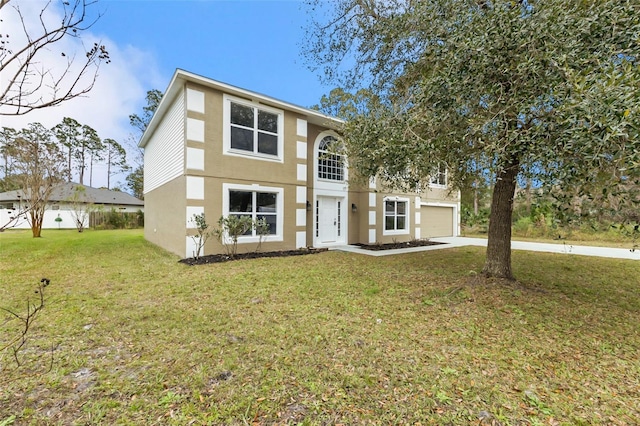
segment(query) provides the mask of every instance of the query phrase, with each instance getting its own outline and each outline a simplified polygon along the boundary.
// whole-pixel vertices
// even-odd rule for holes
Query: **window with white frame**
[[[283,232],[283,188],[262,187],[257,185],[245,185],[223,184],[223,190],[224,216],[250,217],[252,221],[265,220],[268,226],[268,239],[271,241],[281,241]],[[239,240],[239,242],[248,242],[257,241],[259,237],[255,229],[249,229]]]
[[[433,173],[430,179],[430,183],[432,186],[445,187],[447,186],[447,172],[446,168],[444,164],[440,163],[437,168]]]
[[[282,154],[283,126],[283,112],[278,110],[260,105],[256,105],[229,97],[225,97],[225,146],[227,151],[242,155],[253,155],[268,158],[281,158]]]
[[[318,178],[333,181],[344,181],[344,157],[341,153],[341,145],[334,136],[325,136],[320,142],[318,146],[318,156],[317,160],[318,164]]]
[[[384,234],[403,233],[408,233],[408,200],[402,199],[403,200],[388,199],[384,201]]]

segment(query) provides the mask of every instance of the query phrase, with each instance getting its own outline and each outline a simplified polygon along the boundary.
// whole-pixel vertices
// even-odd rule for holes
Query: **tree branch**
[[[70,9],[65,6],[61,24],[51,29],[45,23],[44,14],[50,6],[51,1],[40,11],[39,20],[42,33],[35,37],[31,34],[20,6],[13,6],[27,40],[25,45],[16,50],[11,50],[7,40],[0,45],[0,73],[10,73],[11,77],[0,94],[0,115],[24,115],[33,110],[51,107],[88,93],[93,88],[102,62],[110,63],[109,53],[104,45],[96,43],[85,53],[86,57],[78,70],[74,70],[75,56],[71,56],[61,73],[57,74],[53,68],[46,69],[38,59],[50,50],[52,46],[66,37],[79,38],[81,33],[92,27],[102,14],[86,25],[81,25],[87,18],[87,7],[95,3],[84,0],[76,0]],[[1,0],[0,9],[8,4],[9,0]],[[67,56],[64,52],[60,52],[63,57]]]

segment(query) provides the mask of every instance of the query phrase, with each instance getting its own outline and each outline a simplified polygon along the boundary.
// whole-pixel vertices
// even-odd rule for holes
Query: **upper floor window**
[[[430,179],[430,183],[432,186],[443,187],[447,187],[447,172],[446,168],[444,164],[440,163],[438,167],[434,172]]]
[[[320,142],[318,146],[318,178],[335,181],[344,181],[344,157],[341,152],[342,146],[334,136],[325,136]]]
[[[254,155],[259,157],[281,159],[282,155],[283,125],[283,112],[267,107],[256,105],[226,97],[225,102],[225,143],[226,151],[240,155]]]

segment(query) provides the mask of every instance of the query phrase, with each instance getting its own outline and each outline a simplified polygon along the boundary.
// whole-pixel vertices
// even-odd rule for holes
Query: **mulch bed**
[[[239,260],[248,259],[279,257],[283,257],[315,254],[327,251],[327,248],[306,248],[304,249],[280,251],[264,252],[254,252],[237,254],[232,257],[225,254],[219,254],[203,256],[196,258],[190,258],[182,259],[178,262],[190,265],[199,265],[217,263]]]
[[[446,244],[446,243],[437,242],[426,240],[413,240],[405,242],[400,242],[381,244],[354,244],[363,249],[375,251],[396,249],[400,249],[414,247],[419,247]]]
[[[324,252],[328,250],[327,248],[306,248],[304,249],[266,252],[254,252],[237,254],[232,257],[225,254],[219,254],[203,256],[196,258],[188,258],[182,259],[178,262],[190,265],[198,265],[219,263],[238,260],[264,258],[293,256],[314,254]],[[397,249],[445,244],[446,243],[435,242],[427,240],[411,240],[413,241],[381,244],[353,244],[363,249],[375,251]]]

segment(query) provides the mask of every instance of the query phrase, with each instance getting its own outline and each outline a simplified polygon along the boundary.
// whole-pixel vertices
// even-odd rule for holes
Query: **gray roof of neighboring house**
[[[145,206],[143,201],[124,192],[101,189],[91,187],[75,183],[63,183],[53,189],[52,193],[49,199],[50,202],[65,202],[72,198],[75,187],[84,187],[84,192],[79,198],[80,201],[87,201],[95,204],[108,205],[120,205]],[[15,190],[2,193],[0,193],[0,202],[5,201],[17,201],[23,197],[23,190]]]

